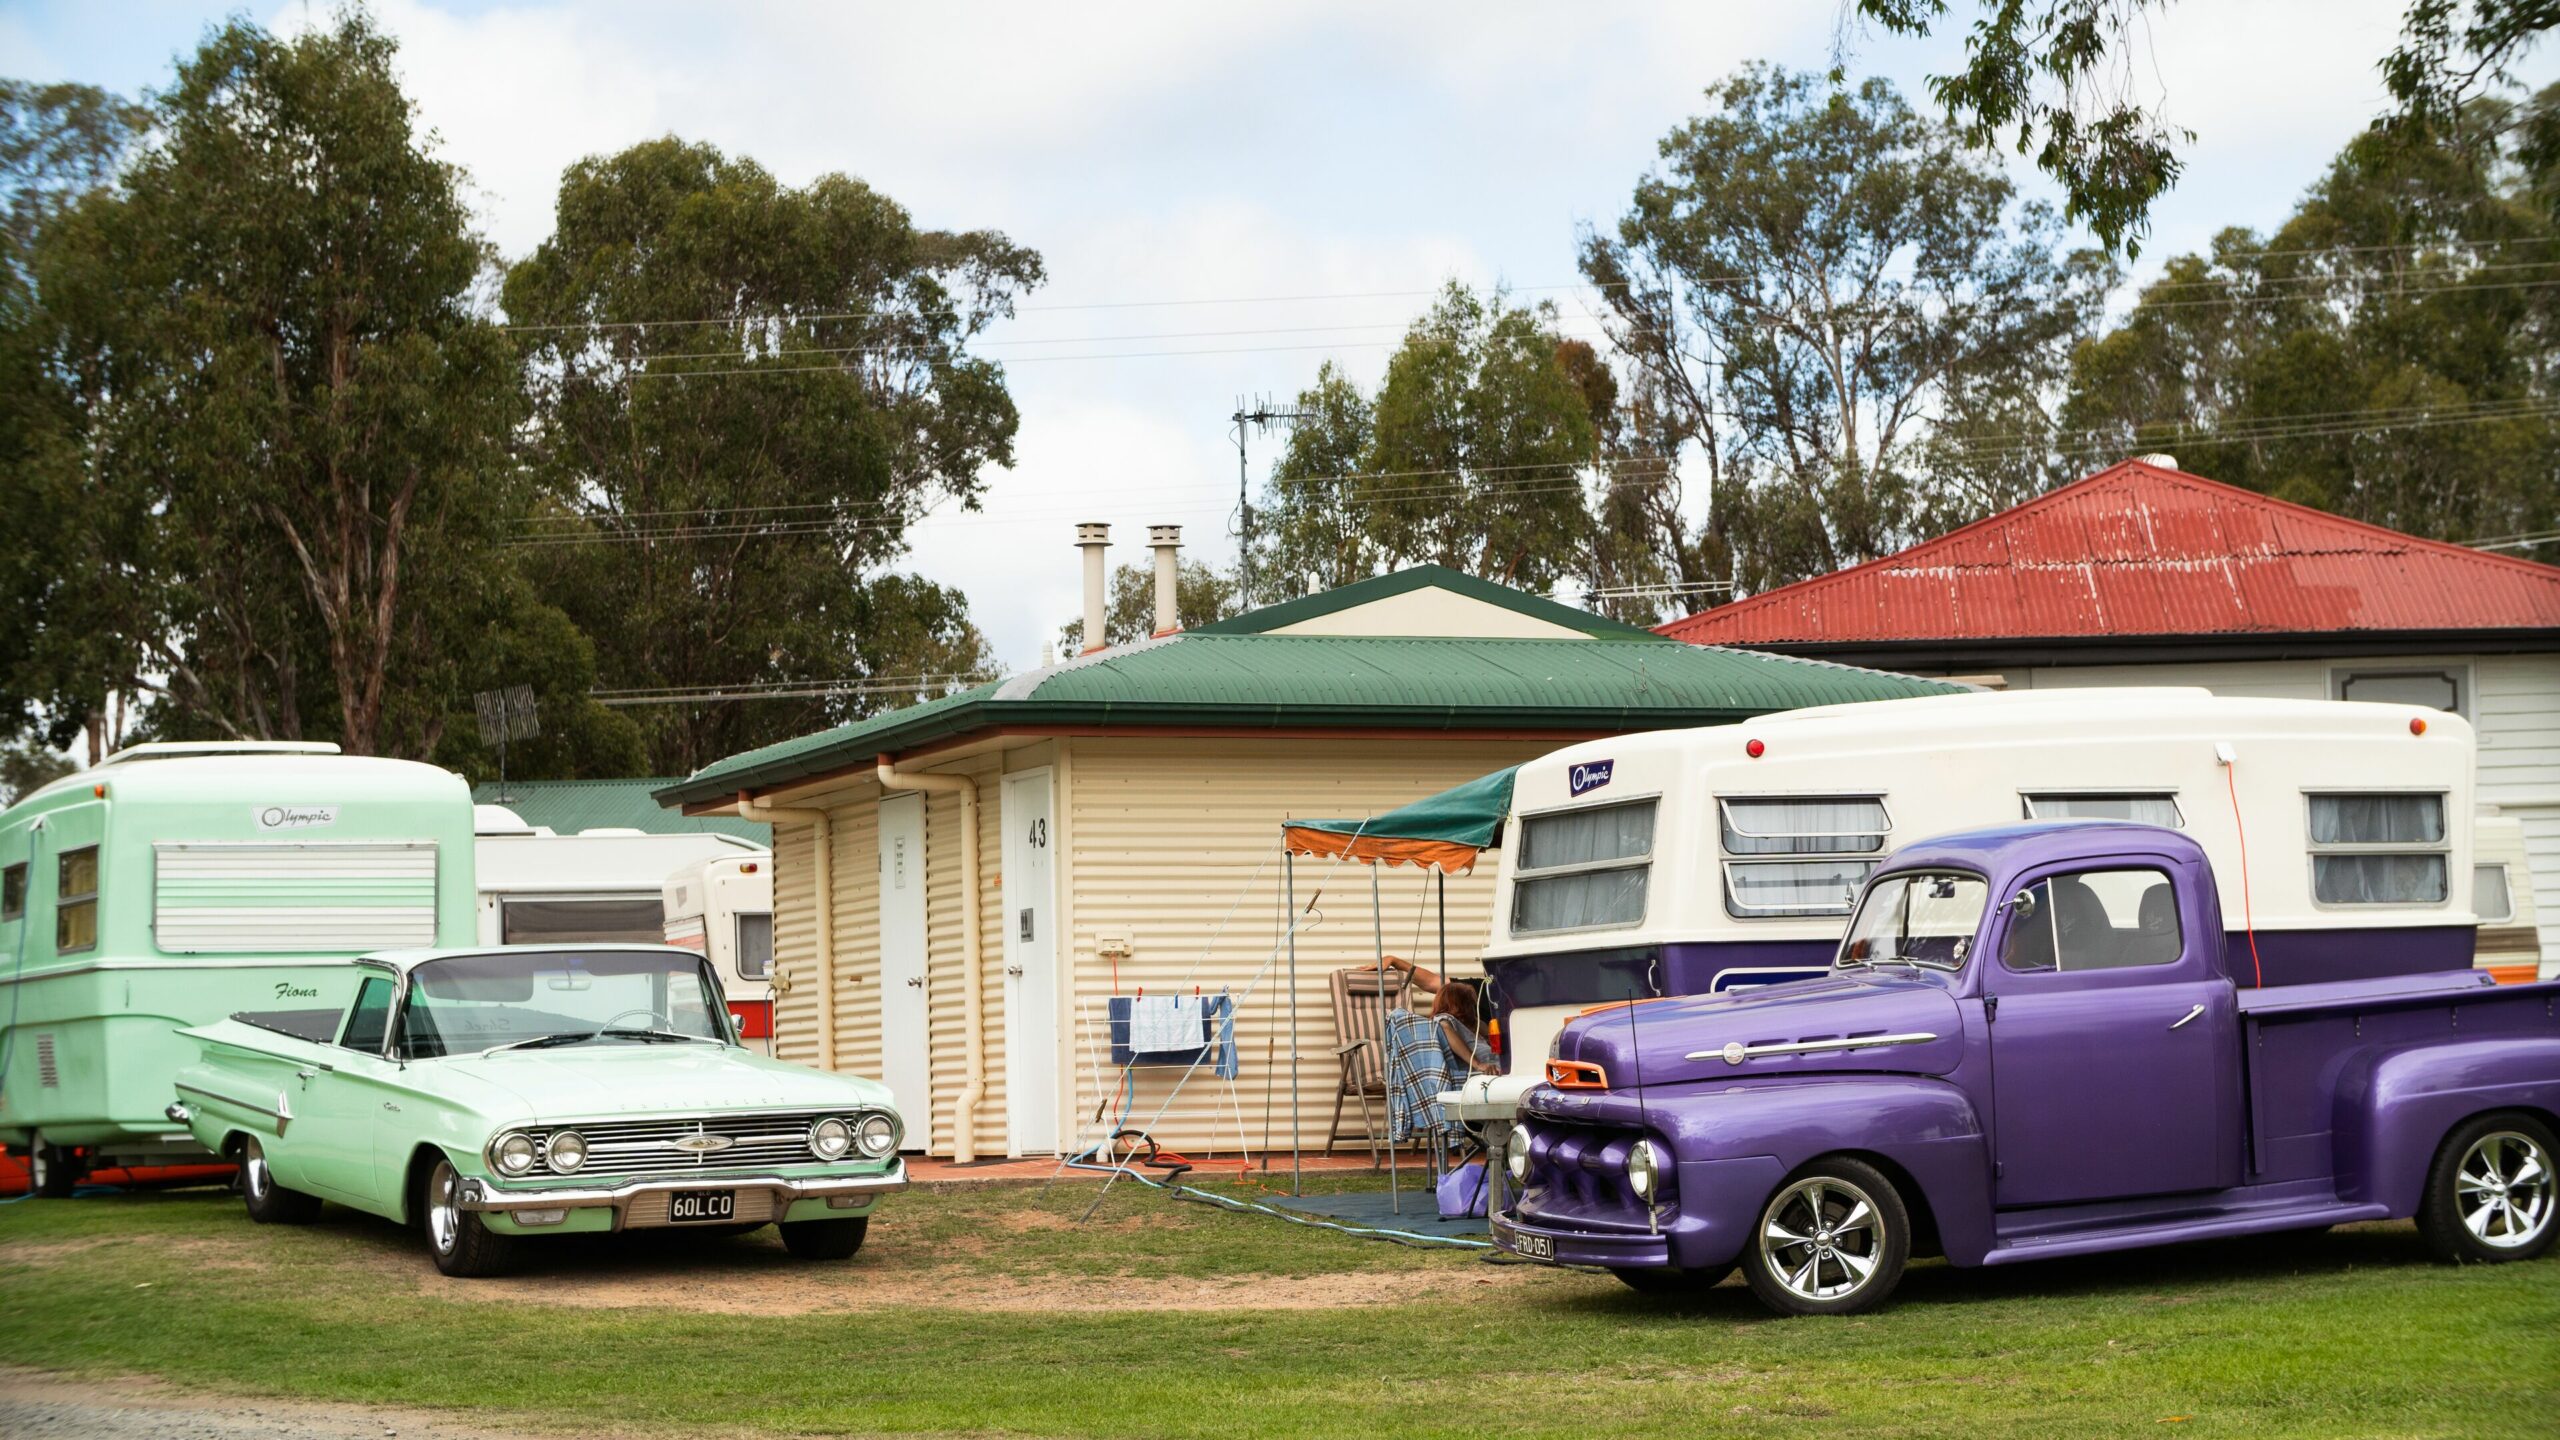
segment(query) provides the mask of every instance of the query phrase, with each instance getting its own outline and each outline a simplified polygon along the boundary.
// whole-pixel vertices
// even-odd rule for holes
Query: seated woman
[[[1393,955],[1384,957],[1387,967],[1407,973],[1414,987],[1435,997],[1427,1016],[1438,1030],[1449,1073],[1452,1077],[1475,1073],[1500,1073],[1500,1066],[1491,1047],[1482,1034],[1479,1015],[1479,981],[1446,979],[1434,970]]]

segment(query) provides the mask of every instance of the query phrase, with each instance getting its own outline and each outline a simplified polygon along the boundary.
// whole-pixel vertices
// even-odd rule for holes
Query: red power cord
[[[2252,960],[2255,985],[2263,989],[2263,971],[2254,934],[2254,910],[2249,877],[2245,830],[2236,793],[2236,761],[2225,763],[2227,787],[2229,791],[2239,845],[2244,906],[2244,922]]]

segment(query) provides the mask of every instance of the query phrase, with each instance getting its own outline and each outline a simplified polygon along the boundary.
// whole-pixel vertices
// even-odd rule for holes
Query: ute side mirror
[[[2004,908],[2015,910],[2018,919],[2024,920],[2034,917],[2038,908],[2038,902],[2032,889],[2022,889],[2005,901]]]

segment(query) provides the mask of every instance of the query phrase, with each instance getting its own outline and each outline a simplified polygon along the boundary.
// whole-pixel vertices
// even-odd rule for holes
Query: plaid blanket
[[[1424,1137],[1453,1127],[1437,1097],[1452,1086],[1448,1063],[1437,1024],[1431,1018],[1398,1009],[1385,1017],[1390,1141],[1398,1142]]]

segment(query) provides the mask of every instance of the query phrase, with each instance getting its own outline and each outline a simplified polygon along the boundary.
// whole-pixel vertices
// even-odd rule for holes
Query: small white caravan
[[[773,883],[771,854],[759,852],[713,856],[682,866],[665,879],[663,893],[663,936],[665,943],[705,953],[718,974],[742,1038],[771,1053],[773,984]]]

